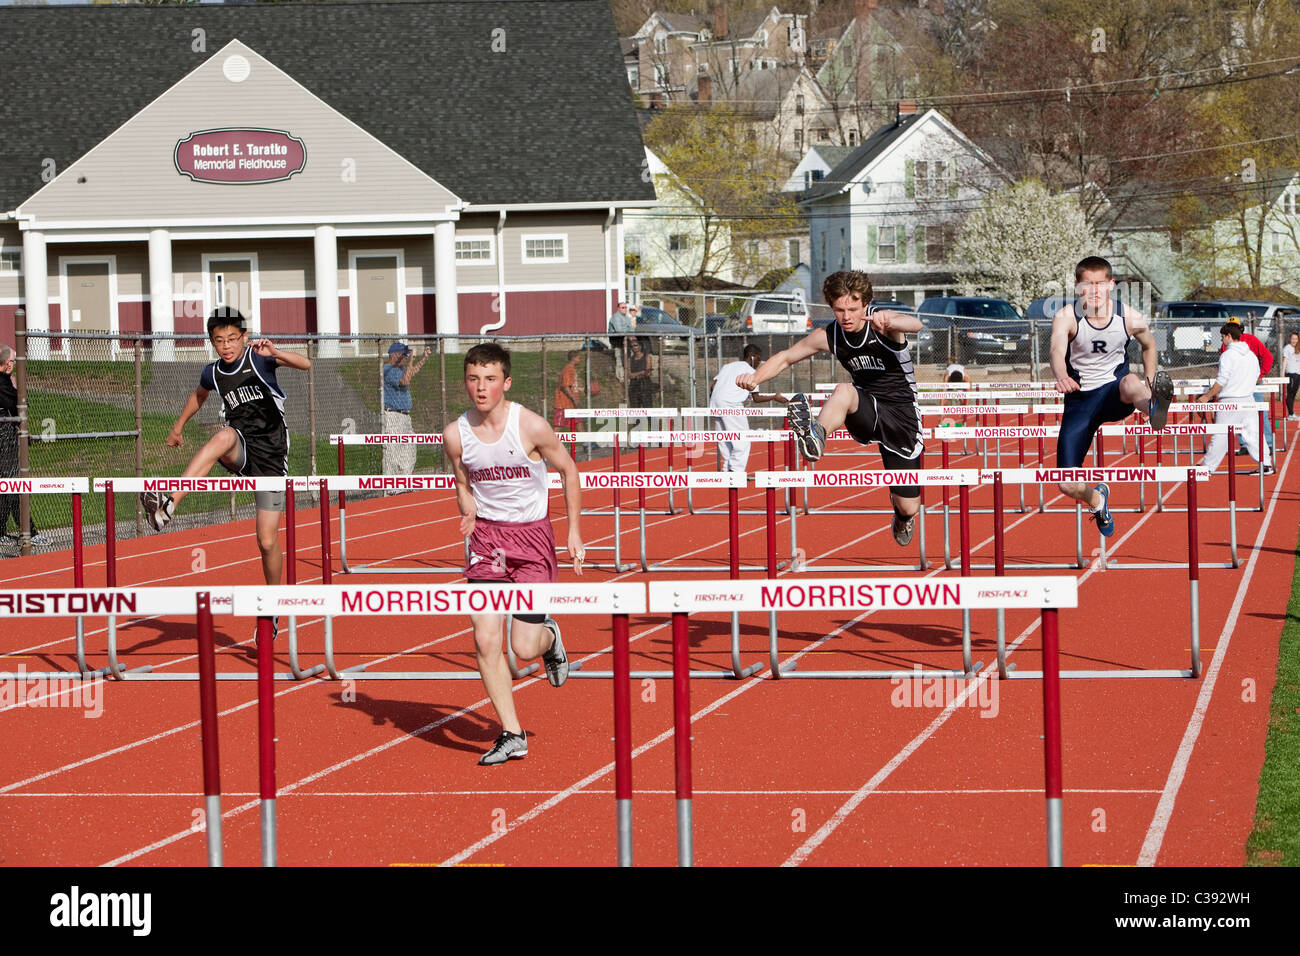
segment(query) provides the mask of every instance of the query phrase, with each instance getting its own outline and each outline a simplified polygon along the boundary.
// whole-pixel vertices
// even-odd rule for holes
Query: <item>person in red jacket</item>
[[[1259,338],[1243,331],[1241,340],[1259,360],[1261,379],[1271,371],[1274,361],[1273,355]],[[1273,429],[1271,419],[1266,419],[1264,433],[1271,455],[1274,449]],[[1268,397],[1265,391],[1256,391],[1253,397],[1256,402],[1268,402]],[[1239,433],[1237,455],[1248,454],[1241,436]],[[1230,317],[1226,322],[1238,325],[1242,325],[1240,317]],[[1255,314],[1252,312],[1248,315],[1253,319]]]

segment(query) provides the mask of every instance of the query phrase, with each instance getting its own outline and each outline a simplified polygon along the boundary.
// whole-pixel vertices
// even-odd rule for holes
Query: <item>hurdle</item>
[[[979,469],[862,470],[824,471],[806,470],[790,472],[759,472],[754,475],[755,486],[761,488],[823,487],[888,488],[894,485],[926,487],[931,486],[961,486],[978,484]],[[911,571],[928,569],[925,521],[927,511],[923,495],[917,516],[918,562],[914,565],[817,565],[813,567],[805,563],[791,570],[812,570],[831,573],[841,572],[862,573],[868,570]],[[886,509],[814,511],[817,516],[848,514],[893,514],[893,508]],[[798,551],[795,529],[795,513],[791,512],[792,558]],[[946,540],[948,513],[945,498],[944,515]],[[771,540],[775,529],[769,521],[768,534]],[[774,550],[774,541],[769,541],[769,551]]]
[[[353,565],[349,563],[347,529],[347,491],[397,492],[427,490],[455,490],[455,475],[444,474],[382,475],[358,476],[346,474],[344,446],[362,444],[402,444],[396,439],[419,439],[416,443],[442,446],[442,435],[371,435],[343,434],[329,436],[338,449],[338,476],[330,482],[337,492],[340,529],[339,555],[342,573],[401,574],[463,574],[470,557],[468,539],[464,547],[464,559],[457,565],[442,567],[393,567],[374,564]],[[557,433],[562,442],[572,445],[579,440],[614,444],[615,471],[618,467],[618,436],[614,434],[592,433]],[[618,537],[618,516],[616,511],[584,511],[585,515],[615,515],[616,541]],[[616,548],[602,545],[592,547],[590,551],[608,551]],[[622,570],[621,559],[616,557],[616,562]]]
[[[668,431],[673,429],[678,410],[674,408],[652,408],[576,409],[566,409],[566,417],[573,419],[613,419],[617,421],[633,418],[638,419],[645,418],[648,423],[656,418],[668,420]],[[630,444],[637,431],[629,429],[624,437],[616,425],[615,431],[607,433],[599,431],[556,433],[561,440],[571,445],[571,453],[576,461],[576,444],[612,444],[612,470],[619,471],[622,467],[620,453],[625,440]],[[671,515],[677,512],[672,489],[669,489],[668,509],[653,513]],[[668,445],[667,470],[674,470],[673,446]],[[644,448],[638,450],[639,469],[645,471]],[[583,514],[608,514],[613,513],[592,510]],[[618,508],[618,495],[615,494],[615,507]]]
[[[1188,571],[1190,611],[1190,663],[1187,669],[1076,670],[1060,672],[1063,678],[1121,677],[1128,678],[1200,678],[1202,668],[1199,633],[1199,571],[1206,568],[1228,569],[1237,567],[1235,548],[1230,563],[1202,564],[1199,559],[1199,534],[1197,500],[1197,482],[1208,480],[1209,474],[1205,469],[1188,468],[1184,471],[1171,467],[1161,471],[1161,479],[1169,481],[1177,480],[1186,481],[1188,490],[1187,525],[1188,562],[1137,563],[1107,561],[1106,539],[1100,535],[1098,566],[1101,570],[1122,569],[1146,569],[1157,570],[1184,569]],[[1005,560],[1004,533],[1001,506],[1004,482],[1056,481],[1055,477],[1043,479],[1042,470],[1027,469],[1005,472],[999,471],[981,473],[981,480],[993,482],[995,500],[994,547],[995,563],[991,566],[997,578],[1004,576],[1006,569],[1059,568],[1060,564],[1007,564]],[[1004,616],[1000,610],[997,616],[997,663],[1000,677],[1028,677],[1042,674],[1014,674],[1015,665],[1006,662]],[[1118,483],[1139,480],[1151,480],[1148,475],[1132,476],[1126,474],[1134,469],[1105,469],[1101,480]]]
[[[337,616],[444,616],[493,611],[504,613],[610,615],[614,636],[614,697],[616,805],[618,865],[632,866],[632,750],[631,739],[629,615],[647,612],[645,586],[638,584],[575,584],[487,585],[435,585],[414,593],[410,588],[397,592],[383,586],[300,586],[293,588],[236,588],[233,594],[235,615],[258,617],[259,665],[271,655],[262,653],[262,646],[270,647],[270,621],[277,615],[308,611],[331,620]],[[264,865],[275,865],[274,697],[267,677],[259,683],[259,711],[262,818],[262,852]],[[418,606],[412,608],[413,594],[419,594]]]
[[[689,683],[685,676],[689,650],[688,615],[701,612],[812,611],[923,610],[927,611],[1026,608],[1039,609],[1044,636],[1043,667],[1045,781],[1048,865],[1061,866],[1063,857],[1059,672],[1059,609],[1078,607],[1077,583],[1073,578],[1047,576],[945,580],[849,578],[800,581],[753,580],[730,582],[725,589],[710,581],[649,582],[648,613],[671,615],[673,632],[675,778],[678,866],[693,866],[693,809]],[[911,679],[926,675],[915,670],[892,672],[896,678]]]
[[[122,615],[194,617],[200,670],[200,717],[208,862],[210,866],[222,866],[221,803],[218,746],[218,717],[215,683],[220,676],[215,673],[212,619],[213,594],[210,588],[152,587],[57,590],[12,590],[0,592],[0,618],[22,618],[33,617],[56,618],[105,612]],[[264,659],[269,668],[270,656],[259,649],[259,666]],[[224,597],[226,611],[230,606],[231,596],[228,590]],[[270,640],[268,622],[267,645]]]
[[[73,587],[84,588],[84,558],[83,497],[90,489],[89,479],[82,477],[29,477],[0,479],[0,494],[39,494],[43,495],[70,494],[72,499],[73,571]],[[85,641],[84,618],[77,615],[75,651],[78,671],[54,671],[30,675],[50,679],[77,677],[84,679],[100,676],[104,671],[92,671],[87,665],[85,657]],[[30,529],[18,528],[19,538],[28,533]]]

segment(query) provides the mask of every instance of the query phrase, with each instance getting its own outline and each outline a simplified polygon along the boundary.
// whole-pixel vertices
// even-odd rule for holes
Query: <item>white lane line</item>
[[[1230,611],[1218,638],[1210,663],[1203,673],[1201,688],[1172,765],[1161,796],[1138,857],[1137,866],[1154,867],[1173,812],[1175,803],[1206,716],[1223,662],[1231,642],[1236,623],[1266,535],[1270,525],[1292,454],[1288,451],[1285,463],[1279,471],[1267,511],[1261,525]]]
[[[944,711],[890,760],[874,775],[781,865],[789,867],[801,865],[852,813],[859,805],[913,753],[933,736],[954,713],[958,712],[970,695],[976,692],[980,685],[991,678],[993,668],[983,670],[975,682],[968,682],[965,690],[945,707]],[[1039,627],[1039,621],[1035,620],[1023,630],[1007,648],[1007,657],[1011,656],[1031,633]],[[1156,512],[1150,509],[1115,544],[1115,551],[1143,525]],[[1078,580],[1079,588],[1098,570],[1098,564],[1094,562]],[[1168,499],[1183,483],[1172,485],[1164,497]],[[1012,525],[1029,518],[1028,514]],[[1057,494],[1052,503],[1064,496]]]

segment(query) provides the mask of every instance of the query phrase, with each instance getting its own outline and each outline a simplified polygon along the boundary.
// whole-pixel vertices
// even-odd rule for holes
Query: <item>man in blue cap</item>
[[[427,360],[430,350],[426,347],[419,361],[411,361],[412,349],[401,341],[394,341],[388,349],[388,365],[383,369],[384,431],[387,435],[413,434],[411,411],[413,402],[409,383]],[[383,474],[388,475],[408,475],[413,472],[416,459],[416,448],[414,444],[385,444],[383,455]]]

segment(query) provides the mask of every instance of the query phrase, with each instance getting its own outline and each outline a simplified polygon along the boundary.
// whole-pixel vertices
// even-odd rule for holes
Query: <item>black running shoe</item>
[[[1152,428],[1157,431],[1162,431],[1166,426],[1169,408],[1174,396],[1174,387],[1172,381],[1166,372],[1159,370],[1150,386],[1152,394],[1149,407],[1149,421]]]
[[[140,499],[145,512],[147,523],[152,530],[161,531],[169,524],[174,514],[175,506],[172,497],[156,491],[148,491],[140,493]]]
[[[808,462],[815,462],[821,458],[825,448],[825,434],[821,427],[813,420],[807,397],[804,393],[797,393],[787,406],[787,417],[801,454]]]
[[[549,648],[541,655],[550,684],[555,687],[561,687],[565,682],[569,674],[569,662],[561,638],[559,625],[554,619],[548,617],[542,624],[553,633],[553,640]]]
[[[520,759],[527,755],[526,733],[517,734],[504,730],[498,737],[491,748],[479,761],[480,766],[489,766],[502,764],[511,759]]]
[[[903,547],[907,545],[912,541],[915,525],[915,516],[905,518],[895,513],[892,524],[892,532],[896,543]]]

